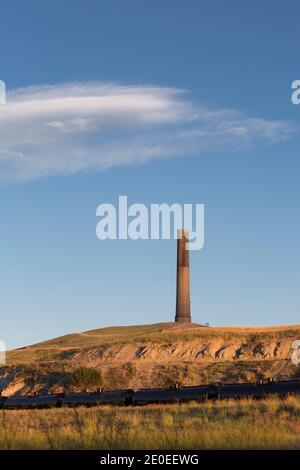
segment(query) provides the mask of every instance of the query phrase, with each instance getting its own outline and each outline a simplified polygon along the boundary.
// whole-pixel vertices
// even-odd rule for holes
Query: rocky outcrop
[[[112,365],[130,362],[156,363],[157,364],[186,362],[197,363],[221,361],[234,361],[245,360],[249,361],[266,360],[286,359],[290,357],[292,352],[291,346],[293,339],[283,339],[279,341],[266,340],[254,342],[243,339],[230,341],[226,341],[221,338],[207,340],[197,339],[186,342],[163,343],[161,344],[153,343],[121,344],[107,345],[86,350],[74,351],[69,360],[72,363],[96,366],[101,366]]]

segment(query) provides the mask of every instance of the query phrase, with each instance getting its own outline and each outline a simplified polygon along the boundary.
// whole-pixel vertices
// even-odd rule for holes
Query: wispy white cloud
[[[81,83],[52,86],[31,87],[15,90],[8,95],[7,104],[0,107],[0,177],[18,180],[29,180],[57,174],[71,174],[81,171],[100,170],[119,165],[139,164],[154,158],[168,158],[173,156],[194,154],[227,146],[234,148],[247,148],[259,142],[273,143],[290,137],[294,130],[290,123],[283,121],[274,121],[258,118],[250,118],[234,110],[208,109],[192,102],[185,91],[169,88],[145,86],[121,86],[113,84],[89,83]]]

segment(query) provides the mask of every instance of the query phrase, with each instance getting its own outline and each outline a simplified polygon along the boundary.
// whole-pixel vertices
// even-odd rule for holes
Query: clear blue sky
[[[134,156],[129,156],[129,163],[110,164],[108,169],[92,164],[90,169],[67,170],[66,155],[45,137],[42,148],[35,140],[32,156],[26,146],[31,135],[20,117],[16,128],[13,121],[0,127],[0,148],[14,149],[14,141],[20,139],[18,150],[26,147],[30,170],[25,178],[16,177],[18,162],[0,166],[3,176],[0,187],[0,309],[2,321],[1,338],[10,347],[20,346],[67,333],[105,326],[172,321],[174,316],[176,245],[175,241],[98,241],[95,235],[97,205],[102,202],[116,202],[119,194],[127,194],[130,202],[205,203],[205,249],[191,254],[192,319],[214,325],[242,325],[300,323],[300,229],[299,140],[300,108],[291,104],[291,82],[300,78],[298,47],[300,40],[299,19],[300,7],[297,1],[201,1],[82,0],[20,1],[12,0],[1,5],[1,56],[0,79],[5,80],[9,91],[20,88],[33,86],[54,85],[54,93],[62,93],[61,88],[72,82],[108,82],[112,88],[117,85],[179,89],[187,90],[183,99],[187,106],[221,111],[230,109],[251,134],[250,146],[237,138],[224,143],[220,136],[216,146],[210,141],[192,151],[189,145],[175,157],[161,158],[159,154],[142,164],[135,164]],[[107,127],[103,135],[107,158],[111,158],[110,147],[115,138],[125,147],[132,144],[124,130],[121,139],[117,127]],[[39,152],[45,153],[46,164],[55,160],[55,170],[44,169]],[[279,122],[280,139],[265,130]],[[151,128],[151,139],[160,139],[161,127]],[[128,131],[134,140],[135,126]]]

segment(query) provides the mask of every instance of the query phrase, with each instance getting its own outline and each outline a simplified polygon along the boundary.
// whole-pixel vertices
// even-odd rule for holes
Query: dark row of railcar
[[[290,394],[296,394],[300,393],[300,380],[290,380],[286,381],[274,381],[254,383],[212,385],[185,387],[176,386],[168,388],[145,389],[133,390],[101,391],[93,393],[84,392],[80,393],[60,394],[37,394],[30,396],[22,396],[0,397],[0,408],[7,409],[19,409],[48,408],[65,406],[69,407],[84,406],[111,405],[142,405],[160,403],[181,403],[191,401],[202,402],[202,401],[219,399],[262,398],[272,395],[286,396]]]

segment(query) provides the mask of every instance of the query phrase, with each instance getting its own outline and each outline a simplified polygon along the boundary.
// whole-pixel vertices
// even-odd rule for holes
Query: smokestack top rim
[[[188,238],[189,236],[189,232],[188,230],[183,228],[184,229],[178,229],[177,233],[177,237],[180,239],[184,237],[184,238]]]

